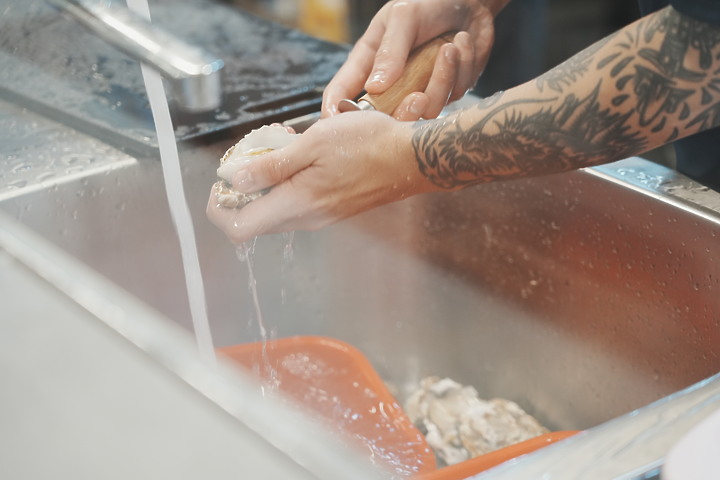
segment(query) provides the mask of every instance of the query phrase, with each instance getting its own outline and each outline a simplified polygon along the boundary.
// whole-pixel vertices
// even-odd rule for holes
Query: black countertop
[[[11,0],[0,21],[0,97],[97,137],[119,148],[144,153],[155,150],[157,141],[139,64],[100,39],[76,22],[41,1]],[[214,111],[200,114],[184,112],[171,106],[176,136],[180,142],[239,127],[252,128],[271,121],[281,120],[319,109],[322,90],[346,58],[348,46],[326,42],[258,17],[231,5],[210,0],[156,0],[150,4],[153,21],[167,31],[220,57],[224,60],[222,106]]]

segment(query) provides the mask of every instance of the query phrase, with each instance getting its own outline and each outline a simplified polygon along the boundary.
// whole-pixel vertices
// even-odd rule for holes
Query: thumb
[[[234,173],[232,180],[233,189],[242,193],[253,193],[283,182],[308,165],[300,160],[305,156],[293,155],[292,145],[287,147],[269,152],[260,156],[245,164]]]

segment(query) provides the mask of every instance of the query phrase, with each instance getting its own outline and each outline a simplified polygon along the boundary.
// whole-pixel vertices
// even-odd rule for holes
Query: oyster
[[[278,124],[264,126],[249,133],[238,142],[227,150],[221,159],[221,164],[217,171],[218,181],[212,186],[219,205],[226,208],[239,208],[267,193],[268,189],[248,194],[238,192],[232,189],[232,178],[235,172],[242,166],[262,154],[289,145],[298,135]]]
[[[417,427],[424,432],[428,443],[443,462],[451,465],[549,432],[537,420],[525,412],[515,403],[509,400],[501,399],[484,400],[479,398],[478,392],[471,386],[464,386],[448,378],[428,377],[421,380],[419,388],[410,395],[405,405],[405,411]]]

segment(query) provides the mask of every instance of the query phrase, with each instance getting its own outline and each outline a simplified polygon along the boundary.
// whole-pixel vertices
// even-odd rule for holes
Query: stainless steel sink
[[[473,188],[458,193],[425,195],[378,209],[321,231],[258,238],[252,257],[263,319],[275,337],[314,333],[342,339],[360,348],[386,381],[396,386],[401,398],[424,375],[446,376],[476,387],[482,396],[512,398],[552,429],[589,429],[720,372],[720,214],[712,209],[719,196],[641,159],[632,159],[602,168]],[[189,331],[191,327],[179,248],[166,203],[159,163],[156,158],[141,158],[102,172],[4,196],[0,208]],[[205,218],[204,209],[219,157],[234,139],[187,147],[181,153],[188,200],[194,218],[214,340],[220,346],[259,340],[256,312],[249,289],[248,266],[237,258],[236,249]]]
[[[482,394],[514,397],[554,428],[587,428],[720,371],[720,296],[720,227],[715,219],[705,218],[598,177],[593,171],[473,188],[457,194],[424,196],[377,210],[317,233],[298,232],[291,242],[283,236],[258,238],[252,259],[258,284],[262,315],[278,336],[319,333],[349,340],[365,351],[388,381],[404,386],[427,374],[446,375],[476,386]],[[190,328],[181,261],[166,203],[159,163],[151,158],[130,166],[6,200],[1,207],[172,319]],[[217,160],[227,145],[216,145],[183,152],[183,167],[198,237],[214,337],[218,346],[257,340],[256,315],[248,289],[248,267],[237,259],[235,248],[205,219],[204,208]],[[292,261],[285,260],[288,245],[292,246]]]

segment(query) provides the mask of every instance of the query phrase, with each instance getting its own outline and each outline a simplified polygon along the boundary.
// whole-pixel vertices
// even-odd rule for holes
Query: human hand
[[[231,241],[238,244],[261,234],[297,230],[315,230],[374,207],[416,194],[439,189],[420,174],[411,142],[413,124],[398,121],[380,112],[349,112],[341,115],[319,121],[288,146],[260,156],[235,173],[232,189],[245,193],[255,192],[274,185],[269,193],[238,210],[220,207],[212,192],[207,207],[208,218],[225,233]]]
[[[448,31],[458,31],[452,42],[445,45],[440,49],[429,83],[424,92],[413,92],[402,101],[392,114],[396,118],[402,120],[412,120],[437,117],[445,105],[463,96],[475,83],[487,63],[494,37],[493,22],[494,17],[508,0],[393,0],[382,7],[373,19],[364,35],[359,39],[345,63],[327,86],[323,96],[322,114],[325,118],[338,113],[337,106],[341,99],[355,99],[364,88],[369,94],[381,94],[402,75],[410,50]]]

